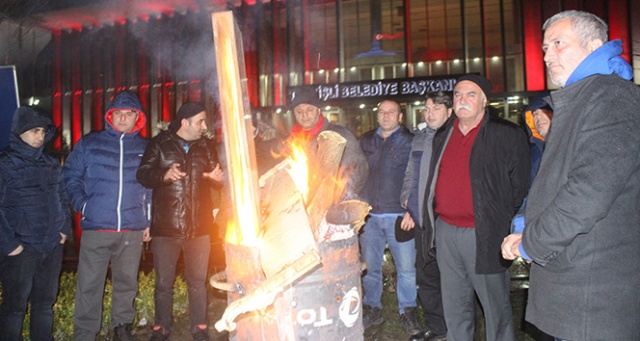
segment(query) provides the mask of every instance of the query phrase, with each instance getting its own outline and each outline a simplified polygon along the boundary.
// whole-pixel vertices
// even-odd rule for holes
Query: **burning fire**
[[[237,57],[238,46],[242,47],[238,44],[236,32],[237,28],[233,22],[233,17],[229,11],[218,15],[212,13],[212,21],[215,44],[216,64],[218,72],[218,82],[220,87],[225,89],[220,95],[220,111],[225,127],[224,140],[225,150],[227,157],[227,173],[229,178],[231,198],[233,205],[232,223],[227,226],[227,234],[225,239],[230,243],[237,245],[256,245],[259,241],[260,228],[259,223],[260,217],[258,199],[257,169],[252,135],[248,133],[247,127],[251,125],[250,107],[247,99],[242,96],[243,88],[241,79],[245,79],[243,60]]]
[[[292,141],[291,146],[291,151],[290,160],[291,158],[290,168],[287,170],[300,193],[303,199],[303,202],[307,203],[307,197],[309,193],[309,174],[308,159],[304,148],[299,141]]]

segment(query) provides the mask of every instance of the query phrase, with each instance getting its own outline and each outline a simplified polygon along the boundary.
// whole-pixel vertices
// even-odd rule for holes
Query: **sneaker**
[[[133,341],[135,340],[132,333],[132,327],[130,323],[121,323],[116,326],[113,331],[113,341]]]
[[[194,332],[192,332],[193,340],[196,341],[211,341],[211,340],[208,334],[208,329],[206,328],[207,327],[203,328],[196,327]]]
[[[378,325],[384,322],[384,317],[383,317],[381,308],[375,307],[371,307],[367,305],[363,305],[363,326],[365,329],[371,326]]]
[[[415,312],[415,308],[406,308],[404,313],[400,313],[400,321],[403,326],[408,334],[413,335],[419,333],[421,329],[417,321]]]
[[[152,333],[152,335],[149,341],[167,341],[169,338],[170,332],[165,330],[163,327],[159,326],[154,326]]]

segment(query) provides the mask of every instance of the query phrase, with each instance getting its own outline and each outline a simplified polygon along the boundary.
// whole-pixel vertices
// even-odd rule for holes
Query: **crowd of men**
[[[468,74],[458,78],[452,93],[430,93],[425,97],[424,126],[412,133],[404,127],[400,103],[386,98],[376,108],[378,127],[356,138],[350,131],[323,118],[317,96],[303,92],[293,93],[290,102],[296,121],[289,138],[305,141],[308,153],[313,154],[319,132],[332,129],[348,141],[338,174],[347,185],[341,199],[361,199],[373,207],[359,236],[362,257],[368,265],[363,275],[363,327],[382,325],[382,262],[387,246],[396,265],[398,313],[411,341],[470,341],[475,335],[476,297],[484,313],[487,340],[514,341],[509,269],[514,258],[521,257],[531,263],[529,298],[525,318],[543,332],[545,338],[559,340],[640,340],[640,209],[640,90],[632,81],[632,68],[621,56],[621,41],[608,41],[607,24],[591,13],[569,10],[552,16],[544,24],[543,53],[550,79],[559,89],[532,101],[523,113],[524,127],[498,117],[487,106],[493,84],[482,75]],[[47,114],[28,107],[20,107],[13,116],[10,147],[0,152],[0,242],[3,297],[0,309],[0,334],[4,340],[21,340],[23,319],[30,301],[30,339],[50,340],[64,243],[71,230],[71,208],[81,214],[82,237],[75,302],[74,339],[93,340],[100,329],[105,278],[110,268],[113,287],[111,317],[114,340],[131,340],[138,271],[143,242],[150,240],[156,274],[153,341],[168,340],[172,326],[173,286],[179,254],[183,252],[189,295],[190,330],[194,340],[208,340],[206,280],[214,204],[209,190],[222,187],[223,173],[214,142],[206,138],[207,110],[199,103],[185,103],[167,129],[148,141],[138,134],[147,122],[143,107],[135,94],[124,90],[115,97],[105,112],[106,129],[83,136],[63,164],[43,150],[56,131]],[[418,304],[425,321],[418,322]]]

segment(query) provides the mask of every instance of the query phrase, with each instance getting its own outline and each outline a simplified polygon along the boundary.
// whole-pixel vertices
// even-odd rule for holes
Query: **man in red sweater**
[[[427,248],[437,246],[438,264],[441,274],[443,309],[448,332],[447,341],[465,341],[473,339],[475,323],[475,294],[479,299],[485,315],[487,340],[502,341],[514,341],[511,307],[509,299],[510,278],[507,270],[511,262],[503,259],[500,252],[502,239],[510,233],[510,222],[525,196],[529,185],[530,156],[527,138],[523,130],[514,124],[490,114],[487,108],[488,96],[491,90],[491,82],[481,75],[469,74],[459,78],[454,89],[454,109],[457,118],[439,130],[434,137],[432,159],[424,206],[424,219]]]

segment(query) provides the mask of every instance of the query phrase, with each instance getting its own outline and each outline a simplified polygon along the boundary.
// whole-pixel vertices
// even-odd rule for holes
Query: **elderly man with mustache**
[[[423,239],[425,248],[437,247],[438,263],[441,276],[443,306],[448,341],[467,341],[473,339],[475,324],[475,294],[480,299],[486,320],[486,340],[514,341],[511,306],[509,299],[510,279],[507,271],[511,262],[501,258],[501,240],[510,233],[510,221],[521,204],[529,186],[530,161],[528,141],[524,131],[514,124],[490,114],[487,107],[491,84],[487,78],[473,73],[459,77],[454,89],[454,110],[457,117],[440,128],[434,137],[431,163],[424,203],[424,232],[428,237]]]

